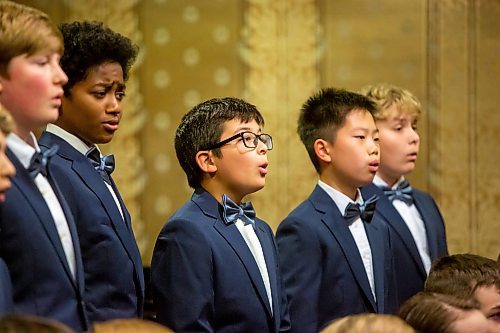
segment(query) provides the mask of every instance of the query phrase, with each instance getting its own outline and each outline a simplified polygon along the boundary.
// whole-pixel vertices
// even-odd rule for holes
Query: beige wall
[[[295,133],[298,110],[303,101],[319,87],[334,86],[355,90],[373,82],[388,82],[405,87],[415,93],[422,101],[425,111],[419,124],[422,145],[417,168],[411,177],[413,184],[432,193],[438,202],[446,221],[450,253],[471,252],[495,258],[500,251],[500,220],[494,216],[500,208],[499,134],[500,114],[496,109],[500,102],[500,93],[497,82],[500,75],[500,2],[496,0],[379,0],[246,0],[160,0],[126,1],[96,0],[54,1],[31,0],[22,2],[45,10],[58,22],[82,18],[103,20],[113,28],[129,36],[141,46],[141,56],[129,83],[125,120],[119,133],[108,150],[115,153],[119,164],[116,178],[134,216],[134,226],[145,261],[149,262],[155,238],[168,216],[191,196],[183,174],[177,163],[172,141],[180,117],[194,104],[211,97],[230,95],[245,98],[259,107],[266,119],[266,131],[274,136],[276,147],[270,154],[271,172],[265,189],[251,197],[259,215],[275,227],[286,214],[312,190],[317,177]]]

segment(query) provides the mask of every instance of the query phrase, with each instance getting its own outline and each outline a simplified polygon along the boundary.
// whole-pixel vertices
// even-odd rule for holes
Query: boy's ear
[[[317,139],[314,143],[314,151],[317,157],[322,161],[326,163],[327,163],[331,162],[332,158],[331,154],[332,152],[331,148],[331,144],[327,141],[323,139]]]
[[[205,151],[200,151],[196,154],[195,159],[198,166],[203,172],[208,173],[212,173],[217,171],[217,167],[214,162],[212,153],[210,151],[204,150]]]

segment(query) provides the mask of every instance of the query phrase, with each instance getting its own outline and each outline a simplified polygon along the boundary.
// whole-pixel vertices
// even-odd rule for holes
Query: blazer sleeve
[[[173,220],[168,222],[158,237],[154,250],[151,268],[153,295],[158,321],[177,332],[213,332],[214,309],[212,260],[211,249],[207,240],[201,231],[196,228],[194,223],[182,220]]]
[[[279,259],[289,305],[291,328],[290,332],[314,332],[318,331],[318,306],[322,272],[321,257],[321,248],[316,233],[312,230],[303,222],[292,217],[287,217],[280,225],[277,232],[277,241],[279,253]]]

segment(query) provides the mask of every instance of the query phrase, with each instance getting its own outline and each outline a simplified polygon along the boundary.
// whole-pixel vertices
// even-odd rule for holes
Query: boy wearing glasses
[[[195,190],[191,199],[172,216],[162,229],[156,243],[152,260],[152,286],[158,321],[176,331],[183,332],[205,331],[216,332],[281,332],[289,329],[288,312],[279,270],[276,246],[271,229],[265,222],[257,218],[251,204],[242,201],[245,196],[263,188],[268,170],[267,152],[273,148],[271,136],[260,133],[265,121],[255,106],[235,98],[211,99],[198,105],[185,115],[176,131],[175,146],[177,157],[187,176],[189,185]]]

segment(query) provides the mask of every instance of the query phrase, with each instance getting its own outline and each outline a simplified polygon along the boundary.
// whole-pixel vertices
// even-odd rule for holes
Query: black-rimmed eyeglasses
[[[243,143],[245,147],[250,148],[256,148],[259,140],[265,144],[268,150],[273,150],[273,144],[272,137],[268,134],[263,133],[261,134],[256,134],[252,132],[246,131],[245,132],[241,132],[222,141],[209,147],[202,149],[205,150],[211,150],[219,148],[232,141],[238,138],[241,138]]]

